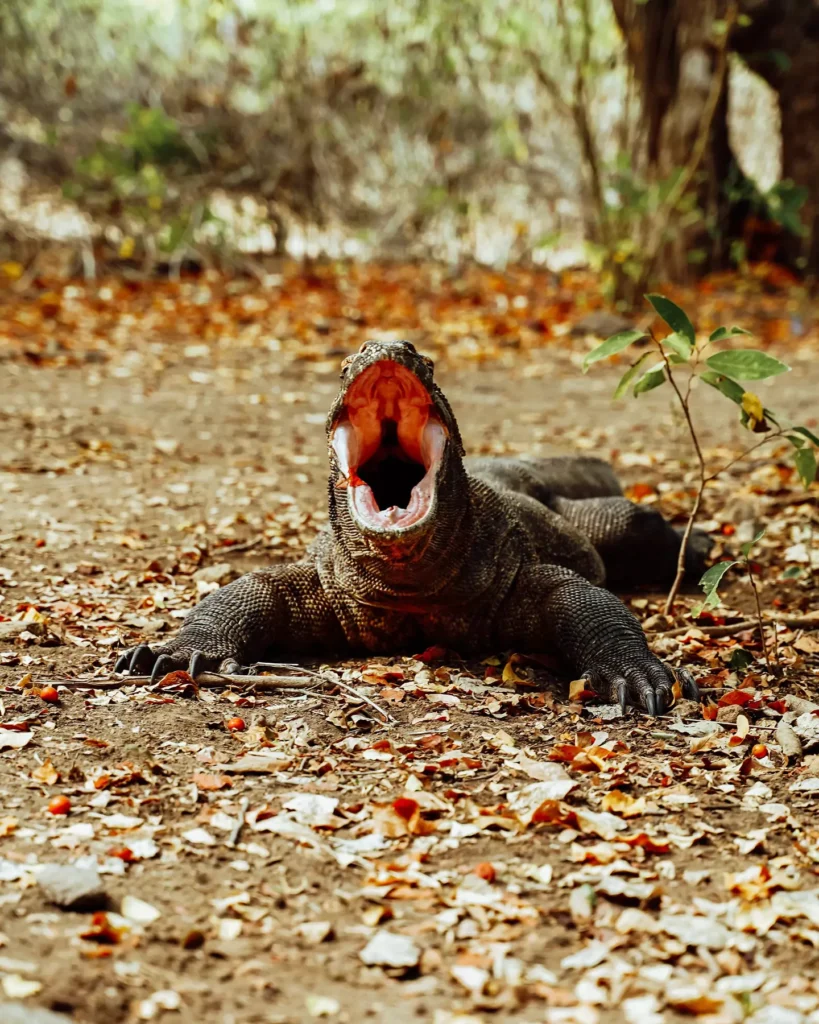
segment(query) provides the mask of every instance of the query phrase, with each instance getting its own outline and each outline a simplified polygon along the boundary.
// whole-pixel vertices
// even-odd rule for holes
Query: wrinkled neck
[[[459,457],[453,456],[443,468],[437,483],[434,505],[426,521],[415,528],[394,533],[374,533],[362,531],[354,520],[348,505],[346,492],[330,484],[330,518],[334,541],[334,560],[342,585],[360,599],[377,603],[390,598],[422,598],[444,592],[448,584],[459,575],[468,550],[469,523],[472,515],[471,500],[465,471]]]

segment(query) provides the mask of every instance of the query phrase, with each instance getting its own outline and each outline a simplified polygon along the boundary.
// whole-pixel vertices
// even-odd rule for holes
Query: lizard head
[[[433,525],[439,490],[450,475],[459,473],[463,451],[457,425],[446,398],[433,380],[433,361],[419,354],[410,342],[369,341],[343,363],[340,390],[328,417],[327,427],[332,471],[331,488],[345,490],[347,511],[355,525],[371,542],[393,544],[404,539],[415,539]]]

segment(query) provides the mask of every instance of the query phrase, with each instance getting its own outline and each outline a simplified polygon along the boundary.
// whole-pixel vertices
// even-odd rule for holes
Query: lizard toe
[[[152,669],[156,656],[149,645],[145,644],[141,644],[134,648],[128,665],[127,672],[130,675],[139,675],[141,670],[145,672]]]
[[[673,670],[681,686],[682,694],[685,699],[696,701],[700,701],[700,694],[698,686],[692,674],[688,669],[682,667],[678,667]]]
[[[655,717],[663,713],[673,700],[672,688],[674,677],[667,667],[659,661],[653,659],[632,670],[631,674],[636,705],[643,707],[650,716]]]
[[[166,674],[179,666],[178,660],[172,656],[167,654],[162,654],[157,659],[151,671],[150,680],[152,684],[160,679]]]
[[[189,675],[195,680],[199,672],[204,670],[207,666],[208,659],[206,654],[200,650],[196,650],[191,654],[187,670]]]

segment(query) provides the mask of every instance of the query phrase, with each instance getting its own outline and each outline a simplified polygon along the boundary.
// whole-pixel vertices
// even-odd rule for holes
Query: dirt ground
[[[344,686],[250,693],[144,687],[60,689],[58,704],[37,695],[43,681],[111,673],[117,650],[143,637],[159,641],[203,592],[249,569],[299,555],[324,520],[325,452],[323,424],[343,352],[327,336],[319,359],[276,337],[225,341],[142,333],[125,322],[112,349],[66,360],[26,358],[12,338],[0,367],[0,627],[19,620],[29,627],[0,639],[0,735],[30,738],[0,754],[0,1004],[41,1008],[85,1024],[149,1020],[243,1024],[310,1021],[557,1022],[753,1021],[757,1024],[819,1022],[819,784],[815,755],[788,764],[774,737],[786,692],[819,701],[819,646],[813,633],[780,626],[783,675],[767,677],[752,633],[738,638],[755,659],[750,683],[728,663],[739,640],[693,634],[657,640],[664,657],[689,664],[713,697],[741,686],[754,698],[743,725],[729,701],[714,724],[689,704],[657,721],[568,700],[567,684],[539,664],[488,650],[488,662],[400,657],[330,666]],[[611,402],[617,367],[580,375],[583,342],[500,353],[485,364],[437,346],[432,350],[470,452],[587,450],[611,459],[637,496],[680,514],[690,455],[664,391],[628,404]],[[804,616],[818,605],[810,576],[783,581],[780,554],[815,517],[815,506],[764,453],[712,490],[704,517],[725,551],[735,526],[770,521],[761,556],[763,606]],[[96,910],[64,911],[49,901],[37,879],[41,864],[77,862],[97,865],[106,894]],[[776,395],[797,423],[816,417],[819,370],[809,350],[783,353],[795,369]],[[697,396],[708,449],[730,454],[738,436],[717,393]],[[730,622],[751,609],[749,587],[738,579],[720,612]],[[657,614],[661,594],[625,595],[643,618]],[[49,814],[48,802],[61,793],[70,799],[70,814]],[[695,597],[685,597],[677,622],[686,626]]]

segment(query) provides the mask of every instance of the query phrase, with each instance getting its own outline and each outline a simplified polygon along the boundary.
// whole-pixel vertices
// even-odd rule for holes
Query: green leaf
[[[646,332],[635,329],[630,329],[618,333],[610,337],[600,345],[587,354],[584,360],[582,369],[585,373],[591,364],[621,351],[636,341],[646,336]]]
[[[733,650],[730,661],[730,667],[735,671],[743,672],[754,662],[754,656],[742,647],[738,647]]]
[[[766,529],[764,528],[754,536],[752,540],[742,544],[740,549],[743,556],[747,561],[752,549],[760,539],[764,536]]]
[[[721,392],[741,407],[743,398],[746,390],[738,383],[726,376],[709,371],[704,371],[699,374],[700,378],[708,384]]]
[[[803,485],[807,488],[816,479],[817,467],[816,457],[812,448],[804,448],[800,449],[794,449],[793,455],[796,468]]]
[[[734,561],[727,561],[718,563],[708,569],[704,575],[700,579],[699,584],[703,590],[706,598],[702,608],[715,607],[719,604],[718,588],[724,576],[730,568],[740,563]]]
[[[634,387],[634,395],[636,396],[654,389],[662,385],[666,379],[664,364],[660,364],[647,371]]]
[[[628,368],[621,378],[614,393],[613,398],[618,399],[624,397],[627,391],[629,386],[647,360],[657,354],[652,351],[644,352],[637,361]]]
[[[746,335],[751,336],[752,332],[740,327],[736,326],[729,327],[721,326],[711,333],[708,340],[714,342],[730,337],[740,335]]]
[[[670,300],[660,294],[654,293],[645,296],[658,314],[671,328],[675,332],[687,339],[693,349],[695,343],[695,330],[687,314],[678,306]]]
[[[804,447],[805,443],[804,438],[800,436],[788,435],[787,439],[789,440],[793,447],[798,449]]]
[[[791,428],[797,433],[802,435],[810,440],[819,447],[819,437],[807,428],[800,426],[796,426]]]
[[[669,348],[684,362],[688,361],[693,350],[692,345],[684,335],[675,332],[662,339],[662,343]]]
[[[802,566],[789,566],[782,574],[782,579],[795,579],[805,574],[806,568]]]
[[[789,371],[790,367],[766,353],[757,350],[739,349],[718,352],[708,358],[706,362],[713,370],[741,380],[758,380],[768,378]]]

